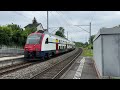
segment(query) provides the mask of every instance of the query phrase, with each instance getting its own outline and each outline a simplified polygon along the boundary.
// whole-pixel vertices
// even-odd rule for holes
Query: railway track
[[[81,54],[82,50],[81,49],[77,51],[76,50],[75,54],[67,58],[67,60],[62,60],[58,63],[51,65],[53,66],[47,67],[45,68],[47,69],[42,70],[38,75],[38,73],[27,79],[40,79],[38,78],[42,79],[41,78],[45,79],[43,78],[47,79],[51,78],[50,79],[58,78],[62,75],[60,74],[63,74],[66,69],[73,63],[71,62],[74,62],[78,55],[79,56]],[[14,64],[14,65],[1,68],[0,69],[0,76],[3,76],[8,74],[19,70],[22,69],[26,68],[35,64],[38,64],[42,61],[30,62],[26,62],[25,60],[25,62]],[[47,77],[45,74],[45,73],[48,75]],[[51,58],[55,58],[57,57],[53,57]]]
[[[3,75],[16,71],[30,66],[36,64],[40,63],[42,61],[38,61],[32,62],[34,61],[30,62],[24,61],[23,62],[15,64],[5,66],[0,68],[0,76]],[[52,57],[50,58],[56,58],[56,56]],[[59,56],[64,54],[65,53],[58,55]],[[47,58],[46,60],[48,60]],[[67,53],[67,52],[66,51],[66,53]],[[25,58],[25,60],[26,60],[26,59]]]
[[[52,66],[45,69],[39,73],[29,78],[30,79],[59,79],[63,74],[72,64],[76,59],[82,52],[82,49],[79,49],[75,54],[71,56],[66,59],[61,61],[62,62],[59,62],[54,65],[52,65]]]
[[[11,66],[7,66],[2,68],[0,68],[0,76],[5,74],[13,72],[23,68],[25,68],[34,64],[40,63],[38,62],[23,62],[21,63],[15,64]]]

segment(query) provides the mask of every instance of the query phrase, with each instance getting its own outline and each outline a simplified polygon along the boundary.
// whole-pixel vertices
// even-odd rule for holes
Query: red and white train
[[[51,34],[47,32],[42,33],[36,32],[31,34],[27,37],[27,39],[24,49],[24,54],[25,58],[43,58],[53,56],[57,54],[59,54],[65,52],[70,51],[75,49],[75,43],[74,43],[71,41],[70,41],[67,39]]]

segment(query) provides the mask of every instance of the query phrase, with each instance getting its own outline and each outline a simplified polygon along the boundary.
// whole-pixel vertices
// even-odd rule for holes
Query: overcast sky
[[[90,21],[92,24],[92,28],[91,26],[92,34],[92,35],[97,33],[98,32],[100,28],[105,27],[113,27],[119,25],[120,25],[120,11],[49,11],[49,32],[52,33],[56,33],[54,32],[58,29],[56,28],[61,26],[65,28],[65,34],[67,37],[67,30],[68,32],[68,37],[70,41],[72,39],[74,41],[86,42],[88,39],[89,35],[88,33],[84,31],[80,28],[74,25],[89,25]],[[32,23],[33,18],[36,17],[37,21],[42,24],[44,28],[47,28],[47,12],[45,11],[0,11],[0,25],[4,25],[13,23],[16,24],[20,25],[22,28],[26,25]],[[89,26],[80,26],[83,28],[88,31],[89,31]]]

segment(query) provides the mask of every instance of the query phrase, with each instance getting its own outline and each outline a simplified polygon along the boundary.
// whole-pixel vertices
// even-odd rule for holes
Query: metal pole
[[[47,12],[47,32],[49,28],[48,25],[48,10]]]
[[[89,35],[90,33],[90,39],[89,44],[91,44],[91,21],[90,23],[90,30]]]

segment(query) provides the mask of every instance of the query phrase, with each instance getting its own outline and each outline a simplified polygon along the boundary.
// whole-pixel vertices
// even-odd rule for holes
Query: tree
[[[58,31],[56,31],[55,35],[62,37],[66,38],[65,37],[64,32],[65,31],[63,27],[59,27]]]
[[[93,40],[95,36],[96,35],[92,35],[89,39],[89,43],[91,39],[91,44],[93,44]]]
[[[76,47],[83,47],[84,44],[81,42],[74,42]]]
[[[88,45],[88,49],[93,49],[93,40],[95,36],[96,35],[92,35],[89,39],[89,43],[91,39],[91,43]]]
[[[88,45],[88,42],[85,42],[84,45],[84,47],[88,47],[89,43]]]
[[[33,32],[37,31],[36,30],[35,25],[34,26],[29,28],[29,27],[24,30],[22,28],[21,29],[19,25],[15,24],[11,23],[13,24],[11,24],[0,26],[0,46],[4,45],[9,46],[15,46],[13,45],[18,46],[22,46],[23,47],[24,46],[26,42],[27,36]],[[34,23],[36,23],[37,22],[35,18],[34,19]]]
[[[15,29],[15,31],[18,30],[22,31],[24,29],[20,28],[20,26],[16,24],[8,24],[7,27],[12,28],[10,29],[14,31]]]

